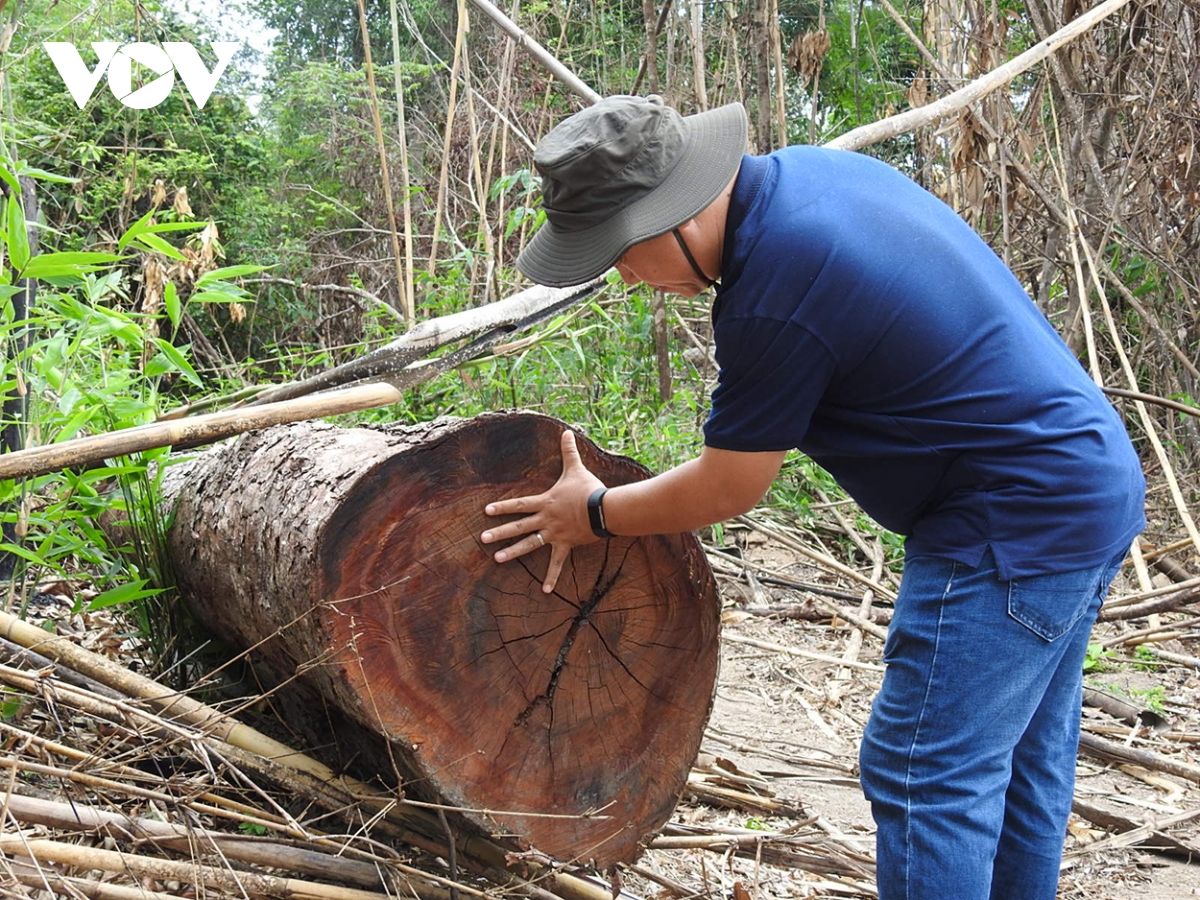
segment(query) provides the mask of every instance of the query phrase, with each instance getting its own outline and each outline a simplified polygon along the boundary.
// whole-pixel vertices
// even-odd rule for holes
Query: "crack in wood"
[[[629,548],[609,578],[603,577],[607,568],[611,543],[606,541],[604,556],[589,597],[578,609],[558,651],[545,691],[533,699],[517,717],[514,723],[514,729],[522,728],[539,705],[548,706],[551,719],[547,731],[553,728],[553,703],[559,680],[566,665],[567,659],[581,628],[586,624],[590,624],[589,618],[620,576],[628,556]]]

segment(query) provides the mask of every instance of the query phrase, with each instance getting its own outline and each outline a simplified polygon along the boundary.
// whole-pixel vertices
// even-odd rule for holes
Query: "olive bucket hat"
[[[564,120],[537,145],[533,161],[541,177],[546,221],[517,260],[517,267],[534,282],[555,287],[577,285],[603,274],[631,245],[669,231],[690,219],[714,201],[734,175],[747,148],[747,123],[744,109],[738,102],[684,117],[655,96],[646,97],[610,96]]]

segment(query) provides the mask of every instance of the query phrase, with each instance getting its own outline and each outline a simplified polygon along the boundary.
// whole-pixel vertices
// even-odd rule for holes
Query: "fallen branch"
[[[1161,830],[1154,830],[1159,827],[1155,822],[1139,822],[1116,813],[1075,798],[1072,804],[1072,810],[1075,814],[1100,827],[1121,834],[1135,832],[1139,834],[1138,845],[1146,849],[1190,862],[1200,861],[1200,849],[1193,848]]]
[[[1161,754],[1124,745],[1085,732],[1080,735],[1080,751],[1101,761],[1112,763],[1133,763],[1149,769],[1166,773],[1200,784],[1200,766],[1171,759]]]

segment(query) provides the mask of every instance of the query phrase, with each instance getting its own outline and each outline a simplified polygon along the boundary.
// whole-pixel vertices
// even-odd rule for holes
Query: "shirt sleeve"
[[[837,362],[826,344],[804,327],[789,321],[755,318],[719,322],[716,331],[716,356],[719,368],[718,383],[712,394],[712,409],[704,427],[705,444],[713,448],[745,452],[779,451],[800,447],[818,403],[833,378]]]

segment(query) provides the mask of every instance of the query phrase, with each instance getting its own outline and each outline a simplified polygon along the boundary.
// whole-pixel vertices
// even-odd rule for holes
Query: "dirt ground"
[[[758,774],[774,797],[799,809],[785,818],[743,810],[719,810],[691,799],[680,809],[677,820],[723,828],[758,828],[823,835],[822,853],[832,860],[853,853],[873,855],[873,823],[857,781],[857,745],[882,675],[880,669],[852,668],[749,644],[747,639],[841,659],[851,645],[854,631],[846,622],[790,620],[756,614],[755,606],[783,607],[802,601],[802,594],[784,588],[748,587],[744,576],[720,575],[725,605],[722,669],[704,752]],[[1105,738],[1152,750],[1171,760],[1194,765],[1200,745],[1200,671],[1185,665],[1161,665],[1116,648],[1087,675],[1086,685],[1159,709],[1165,722],[1157,734],[1123,725],[1100,710],[1085,708],[1085,727],[1104,729]],[[1194,865],[1135,844],[1126,847],[1115,833],[1073,814],[1070,822],[1059,897],[1111,900],[1200,898],[1200,857]],[[832,874],[818,874],[755,859],[753,853],[723,857],[701,851],[649,851],[642,865],[702,892],[738,897],[737,882],[755,897],[874,897],[870,879]],[[1199,817],[1167,831],[1188,848],[1200,848],[1200,782],[1132,765],[1117,767],[1081,754],[1077,770],[1077,797],[1140,823],[1195,812]],[[782,546],[742,539],[743,558],[786,572],[798,581],[822,581],[822,575]],[[867,634],[854,660],[878,668],[881,663],[882,642]],[[1107,640],[1146,625],[1142,619],[1135,624],[1101,623],[1092,634],[1095,642]],[[1193,626],[1181,636],[1157,646],[1195,655],[1200,634]],[[1133,586],[1117,582],[1112,595],[1133,591]]]

